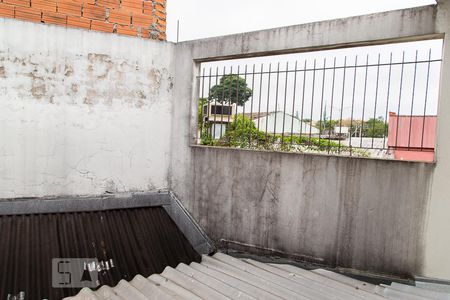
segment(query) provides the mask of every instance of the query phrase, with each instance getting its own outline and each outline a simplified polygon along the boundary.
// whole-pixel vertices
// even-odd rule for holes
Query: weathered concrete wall
[[[57,195],[101,194],[106,191],[115,192],[163,189],[168,187],[169,141],[171,122],[171,102],[173,85],[172,44],[111,35],[0,18],[0,198]]]
[[[450,120],[449,116],[450,112],[450,45],[450,0],[439,0],[436,22],[436,27],[439,32],[446,32],[446,37],[444,41],[442,72],[439,101],[438,118],[438,125],[436,155],[437,163],[431,191],[431,200],[429,204],[425,243],[426,247],[424,268],[424,273],[428,276],[438,278],[445,278],[450,280],[450,215],[450,140],[449,136]]]
[[[296,256],[303,256],[328,265],[403,275],[421,273],[423,254],[422,236],[430,182],[434,166],[423,163],[411,163],[314,155],[303,155],[194,147],[192,151],[194,164],[192,172],[196,175],[191,178],[191,185],[195,190],[195,198],[187,203],[189,209],[214,240],[224,239],[267,249],[272,249]]]
[[[287,154],[212,148],[188,147],[195,143],[196,111],[196,77],[199,72],[199,62],[212,60],[313,50],[440,37],[445,33],[437,24],[440,15],[436,6],[424,7],[365,16],[295,26],[182,43],[177,45],[175,60],[176,67],[171,151],[170,187],[179,197],[187,208],[214,239],[225,239],[257,247],[268,248],[297,256],[312,257],[331,265],[393,274],[434,276],[438,274],[440,278],[450,278],[450,270],[447,265],[430,264],[426,257],[432,253],[425,244],[425,228],[434,215],[427,215],[433,184],[435,166],[417,163],[330,157],[314,155]],[[447,230],[434,228],[444,242],[437,243],[445,247],[440,253],[441,259],[450,250],[448,237],[443,237]],[[443,197],[449,183],[438,193]],[[448,229],[449,221],[440,222]],[[441,154],[449,157],[450,150]]]

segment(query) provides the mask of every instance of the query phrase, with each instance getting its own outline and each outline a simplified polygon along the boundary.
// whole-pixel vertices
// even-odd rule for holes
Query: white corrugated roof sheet
[[[181,264],[174,268],[168,267],[160,274],[155,274],[145,278],[139,275],[129,282],[123,280],[114,288],[104,286],[96,291],[85,288],[76,296],[67,298],[73,300],[86,300],[109,299],[113,300],[132,299],[140,300],[149,299],[268,299],[340,299],[344,300],[359,299],[450,299],[450,294],[394,283],[390,286],[382,285],[378,286],[363,282],[329,271],[320,269],[309,271],[290,265],[262,263],[251,259],[238,259],[218,252],[213,257],[203,256],[201,263]]]

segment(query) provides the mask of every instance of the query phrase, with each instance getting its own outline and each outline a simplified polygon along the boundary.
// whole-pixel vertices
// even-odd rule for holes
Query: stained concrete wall
[[[172,44],[86,31],[0,18],[0,198],[21,197],[34,197],[52,195],[79,195],[144,190],[166,189],[168,185],[168,174],[173,81]]]
[[[425,239],[425,253],[424,274],[437,278],[445,278],[450,280],[450,218],[449,214],[450,210],[450,141],[449,137],[450,119],[449,117],[450,113],[450,44],[450,0],[439,0],[436,22],[437,32],[446,32],[446,37],[444,41],[442,70],[438,114],[438,125],[436,155],[437,162],[431,190],[431,197],[427,217],[427,223]]]
[[[224,239],[265,249],[270,249],[328,265],[400,275],[416,274],[422,270],[423,248],[421,244],[425,214],[433,165],[375,160],[292,154],[244,151],[193,147],[194,175],[192,185],[195,189],[195,200],[187,206],[214,240]]]
[[[450,267],[434,263],[445,258],[450,250],[450,238],[442,236],[450,229],[450,218],[442,218],[445,212],[433,213],[429,208],[436,184],[435,165],[429,164],[295,154],[273,153],[194,146],[196,130],[196,77],[199,73],[199,62],[206,61],[336,48],[443,37],[447,29],[438,25],[441,19],[449,18],[437,5],[288,27],[181,43],[176,46],[175,62],[176,66],[171,157],[170,187],[197,220],[215,240],[225,239],[234,244],[244,245],[247,250],[258,252],[262,249],[274,250],[334,266],[398,275],[419,275],[450,279]],[[440,250],[428,248],[429,221],[439,216],[439,223],[443,228],[434,227],[433,245],[444,247]],[[448,184],[444,186],[448,165],[441,175],[440,203],[448,203]],[[441,149],[441,156],[450,157],[450,150]],[[439,257],[432,258],[432,253],[439,253]]]
[[[177,45],[4,19],[0,19],[0,198],[92,194],[170,188],[212,237],[248,245],[252,249],[265,248],[331,265],[393,274],[420,275],[450,279],[449,261],[450,243],[447,233],[450,228],[448,188],[450,147],[446,137],[448,118],[439,118],[437,165],[364,159],[195,147],[197,104],[196,78],[201,61],[365,45],[441,37],[449,30],[449,0],[445,0],[439,5],[302,25],[181,43]],[[445,59],[439,114],[446,116],[450,110],[448,79],[450,67]]]

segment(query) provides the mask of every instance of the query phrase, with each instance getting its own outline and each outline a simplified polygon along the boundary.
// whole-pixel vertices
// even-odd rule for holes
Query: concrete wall
[[[106,191],[113,192],[164,189],[168,187],[168,176],[171,118],[171,102],[173,85],[172,44],[111,35],[0,18],[0,198],[57,195],[101,194]]]
[[[402,275],[419,273],[422,267],[423,255],[422,235],[431,176],[434,166],[429,164],[421,164],[313,155],[298,155],[286,153],[272,153],[196,147],[192,149],[194,162],[192,184],[195,189],[195,201],[187,202],[189,209],[214,240],[224,239],[267,249],[271,249],[329,265]]]
[[[432,182],[431,195],[427,217],[428,219],[427,223],[425,245],[426,247],[424,269],[425,274],[432,277],[450,279],[450,234],[450,219],[449,215],[450,209],[450,141],[448,133],[450,126],[450,118],[448,117],[450,113],[450,73],[450,39],[448,35],[450,32],[450,0],[438,0],[438,4],[439,8],[437,14],[436,23],[437,31],[447,33],[444,45],[440,93],[439,100],[436,157],[437,163],[434,177]]]
[[[450,228],[449,208],[450,144],[446,136],[449,118],[439,118],[437,165],[363,159],[195,147],[197,104],[196,78],[201,61],[365,45],[441,37],[449,30],[449,0],[445,0],[439,5],[302,25],[181,43],[176,45],[11,20],[0,19],[0,198],[57,195],[97,194],[138,190],[172,189],[191,213],[215,240],[224,239],[257,247],[270,249],[332,265],[400,275],[422,275],[450,279],[450,239],[446,233]],[[444,84],[449,80],[449,62],[445,59],[439,116],[450,114],[450,89]]]
[[[179,197],[187,208],[212,237],[217,240],[223,239],[248,246],[257,253],[260,248],[275,250],[335,266],[399,275],[419,275],[450,279],[449,263],[439,265],[438,260],[446,261],[450,248],[450,238],[443,236],[450,228],[450,218],[443,218],[449,210],[433,211],[432,197],[441,197],[435,209],[448,207],[448,165],[441,170],[440,191],[436,190],[435,165],[402,162],[295,154],[288,154],[200,147],[194,146],[196,130],[196,77],[199,73],[199,62],[206,61],[365,45],[443,37],[448,28],[440,24],[444,18],[448,23],[449,15],[436,5],[365,16],[349,18],[181,43],[177,45],[175,60],[176,68],[175,83],[170,176],[170,187]],[[430,226],[437,217],[439,219],[430,236]],[[450,149],[443,149],[441,156],[450,157]]]

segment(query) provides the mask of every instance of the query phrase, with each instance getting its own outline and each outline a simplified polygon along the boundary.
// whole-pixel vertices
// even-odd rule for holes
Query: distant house
[[[411,116],[397,115],[391,112],[389,116],[388,149],[394,153],[394,158],[397,160],[402,160],[425,161],[430,162],[434,161],[435,153],[437,116]]]
[[[209,124],[211,127],[210,131],[213,139],[218,139],[222,137],[225,133],[228,126],[234,119],[236,112],[236,104],[215,104],[209,102],[204,104],[202,108],[203,124]]]
[[[245,116],[252,119],[256,126],[262,131],[266,131],[267,127],[267,133],[275,134],[279,134],[286,133],[284,134],[305,135],[319,135],[319,129],[313,126],[308,122],[303,122],[298,118],[289,114],[279,111],[273,112],[247,113],[246,112]]]
[[[350,135],[350,128],[348,127],[343,126],[341,127],[335,127],[332,133],[331,134],[332,138],[336,139],[340,139],[344,140],[348,138]]]

